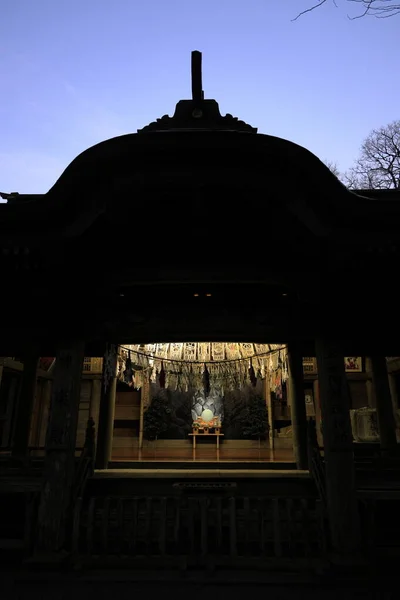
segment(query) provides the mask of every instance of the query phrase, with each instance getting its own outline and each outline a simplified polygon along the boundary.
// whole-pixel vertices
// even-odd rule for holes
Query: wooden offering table
[[[211,426],[203,425],[201,426],[194,426],[192,432],[189,436],[193,438],[193,460],[197,459],[196,458],[196,446],[197,438],[204,438],[215,437],[216,441],[216,457],[219,461],[220,438],[225,435],[221,433],[220,426]]]

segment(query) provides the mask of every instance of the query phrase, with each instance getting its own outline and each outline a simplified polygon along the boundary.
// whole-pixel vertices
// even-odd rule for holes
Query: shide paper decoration
[[[216,388],[224,392],[241,388],[246,385],[256,386],[258,381],[269,377],[271,389],[279,398],[282,392],[282,384],[288,378],[286,346],[248,343],[167,343],[121,346],[110,345],[105,356],[103,375],[105,390],[109,384],[111,378],[115,376],[137,390],[151,384],[173,390],[202,392],[206,397]]]

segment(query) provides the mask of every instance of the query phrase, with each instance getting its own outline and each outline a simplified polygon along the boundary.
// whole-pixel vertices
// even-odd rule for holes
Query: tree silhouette
[[[144,414],[143,419],[143,434],[146,440],[156,440],[160,435],[162,433],[168,430],[171,410],[165,396],[160,394],[154,397]]]
[[[362,144],[360,156],[353,167],[344,175],[345,183],[350,189],[400,189],[400,120],[393,122],[386,126],[372,131]]]
[[[244,437],[248,439],[256,439],[260,440],[266,438],[268,431],[268,415],[265,400],[261,396],[255,395],[250,397],[246,408],[242,416],[243,432]]]

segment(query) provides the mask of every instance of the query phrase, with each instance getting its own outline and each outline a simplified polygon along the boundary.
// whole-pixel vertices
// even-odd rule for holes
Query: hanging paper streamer
[[[166,343],[158,343],[156,347],[156,355],[162,358],[167,358],[168,354],[168,351],[170,344]]]
[[[164,368],[164,364],[162,361],[161,366],[161,368],[159,376],[159,382],[160,388],[165,388],[166,378],[166,376]]]
[[[247,358],[255,354],[254,344],[250,343],[241,343],[243,344],[239,344],[239,349],[240,353],[243,358]]]
[[[221,361],[225,360],[225,345],[226,344],[217,342],[212,344],[212,357],[214,361]]]
[[[184,343],[183,353],[183,357],[185,361],[196,361],[197,359],[197,347],[196,343]]]
[[[211,357],[210,351],[211,347],[211,343],[199,343],[197,346],[197,360],[203,362],[210,361]]]
[[[183,348],[183,343],[170,343],[169,355],[172,360],[181,360],[182,356]]]
[[[250,360],[249,373],[249,378],[251,383],[253,387],[256,387],[257,382],[257,378],[252,364]]]
[[[136,372],[135,383],[135,387],[138,391],[139,390],[143,387],[144,380],[148,378],[146,377],[145,376],[145,371],[140,370]]]
[[[203,379],[203,387],[205,396],[208,397],[208,396],[210,392],[210,375],[206,364],[204,364]]]
[[[134,372],[132,367],[131,354],[129,350],[125,366],[126,367],[123,373],[124,382],[128,384],[130,386],[132,386],[134,379]]]
[[[286,348],[281,345],[256,345],[233,343],[221,343],[203,344],[199,350],[200,343],[172,343],[121,347],[113,352],[108,348],[104,364],[105,372],[110,373],[105,380],[105,385],[108,385],[109,378],[115,376],[113,362],[117,353],[119,379],[128,383],[131,381],[136,389],[141,389],[145,378],[161,389],[186,391],[191,390],[211,394],[216,387],[229,391],[243,388],[250,384],[256,388],[266,376],[270,379],[271,391],[276,390],[279,397],[283,383],[287,378]],[[251,347],[258,352],[248,357]],[[199,360],[199,357],[209,356],[210,360]],[[154,353],[154,349],[159,350],[163,356]]]

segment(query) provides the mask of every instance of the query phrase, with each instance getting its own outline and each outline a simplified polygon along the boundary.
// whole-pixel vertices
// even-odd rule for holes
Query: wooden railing
[[[167,497],[92,497],[86,505],[81,497],[75,502],[72,527],[68,526],[67,545],[65,549],[71,551],[70,559],[78,564],[114,561],[122,567],[125,558],[130,566],[149,569],[160,566],[183,568],[198,567],[211,568],[232,566],[236,568],[289,567],[291,571],[304,568],[319,568],[327,562],[330,551],[321,501],[309,498],[231,497],[217,493],[207,495]],[[364,498],[359,500],[363,544],[362,554],[373,563],[380,556],[390,554],[400,557],[400,539],[396,509],[398,502],[389,509],[386,501]],[[40,494],[26,494],[25,523],[21,537],[8,540],[0,536],[0,549],[11,548],[24,558],[34,553],[38,509]]]
[[[320,502],[313,498],[229,497],[217,493],[192,496],[166,497],[92,497],[86,507],[81,498],[76,502],[73,532],[73,555],[89,559],[114,556],[142,560],[173,558],[181,564],[206,564],[221,565],[238,558],[257,559],[303,559],[307,561],[320,558],[326,554],[326,547]]]

